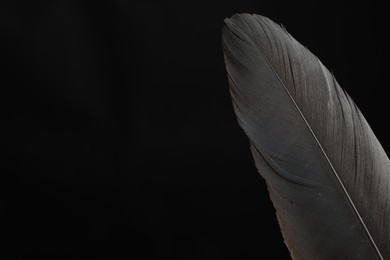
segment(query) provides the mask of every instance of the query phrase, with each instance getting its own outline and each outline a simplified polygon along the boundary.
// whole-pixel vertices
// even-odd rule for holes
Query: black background
[[[361,2],[347,3],[279,1],[162,1],[116,1],[2,1],[0,5],[1,69],[0,94],[1,146],[2,152],[0,182],[1,246],[0,259],[289,259],[264,182],[254,167],[246,137],[236,123],[230,100],[220,40],[224,18],[239,12],[262,14],[285,26],[292,35],[321,59],[359,106],[385,149],[390,150],[389,127],[386,123],[388,104],[384,51],[387,44],[385,17],[378,14],[383,7]]]

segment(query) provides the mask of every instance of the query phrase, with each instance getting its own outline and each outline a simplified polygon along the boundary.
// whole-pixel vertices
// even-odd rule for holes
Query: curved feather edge
[[[281,27],[265,17],[246,14],[239,14],[225,20],[223,32],[223,43],[225,60],[233,103],[238,121],[250,140],[255,163],[260,173],[266,180],[272,201],[276,209],[279,223],[286,243],[294,259],[390,259],[389,235],[390,231],[390,187],[389,160],[366,121],[352,100],[339,86],[333,76],[314,55],[301,45]]]

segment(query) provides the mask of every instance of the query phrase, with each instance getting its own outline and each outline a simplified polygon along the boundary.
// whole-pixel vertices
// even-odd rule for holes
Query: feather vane
[[[278,221],[286,244],[293,259],[390,259],[390,163],[386,154],[360,111],[352,100],[318,58],[299,43],[283,28],[267,18],[259,15],[238,14],[226,20],[222,35],[225,61],[233,104],[238,122],[248,137],[256,166],[267,184],[271,199],[276,210]]]

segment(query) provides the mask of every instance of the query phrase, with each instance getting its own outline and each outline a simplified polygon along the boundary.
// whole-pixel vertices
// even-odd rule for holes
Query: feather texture
[[[315,56],[299,43],[281,27],[269,19],[258,15],[238,14],[226,20],[222,35],[225,61],[233,104],[238,121],[249,139],[253,156],[259,172],[266,181],[284,239],[293,259],[390,259],[390,164],[387,156],[365,119],[353,101],[340,87],[333,76]]]

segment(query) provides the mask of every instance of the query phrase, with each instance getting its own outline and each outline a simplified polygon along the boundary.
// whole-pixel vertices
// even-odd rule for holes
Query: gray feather
[[[333,76],[313,54],[300,44],[282,28],[267,18],[258,15],[240,14],[225,20],[223,31],[223,44],[226,66],[233,103],[238,122],[250,140],[252,153],[259,172],[266,181],[284,239],[293,259],[390,259],[390,164],[386,154],[363,116],[352,100],[340,87]]]

